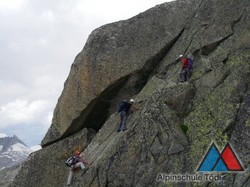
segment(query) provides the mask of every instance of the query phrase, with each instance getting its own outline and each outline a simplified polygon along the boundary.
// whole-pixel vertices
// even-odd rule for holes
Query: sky
[[[63,89],[63,85],[69,73],[71,64],[76,56],[82,49],[90,33],[95,29],[105,24],[130,18],[150,8],[170,0],[90,0],[89,0],[4,0],[0,0],[0,105],[0,132],[11,136],[16,135],[29,146],[39,145],[51,124],[54,109]]]

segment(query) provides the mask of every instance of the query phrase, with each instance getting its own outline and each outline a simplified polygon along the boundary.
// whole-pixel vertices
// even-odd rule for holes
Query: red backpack
[[[187,58],[183,58],[182,61],[182,68],[188,68],[188,59]]]

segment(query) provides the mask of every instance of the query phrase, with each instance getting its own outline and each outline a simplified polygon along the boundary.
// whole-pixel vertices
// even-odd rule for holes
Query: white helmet
[[[132,103],[135,103],[135,100],[134,99],[130,99],[131,104]]]
[[[180,53],[179,58],[182,58],[184,56],[181,54]]]

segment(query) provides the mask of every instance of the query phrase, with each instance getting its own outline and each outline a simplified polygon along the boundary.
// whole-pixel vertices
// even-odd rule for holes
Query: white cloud
[[[2,133],[0,133],[0,138],[8,137],[6,134]],[[1,152],[1,147],[0,150]]]
[[[1,106],[0,109],[0,131],[12,135],[16,135],[29,146],[32,146],[40,143],[51,123],[51,113],[52,109],[51,104],[48,100],[35,100],[30,102],[27,100],[22,100],[18,99],[14,101]]]
[[[1,0],[0,3],[0,9],[9,9],[13,10],[14,8],[14,10],[18,9],[26,3],[26,0]]]
[[[56,21],[55,16],[55,14],[50,10],[46,10],[42,13],[41,17],[44,21],[55,22]]]
[[[30,103],[26,100],[20,100],[18,99],[13,102],[8,103],[5,105],[1,106],[0,111],[0,129],[3,129],[7,127],[14,126],[17,124],[26,124],[35,123],[39,120],[41,120],[45,117],[43,117],[44,113],[46,113],[49,105],[47,101],[39,100],[31,102]]]
[[[0,96],[0,107],[1,105],[1,104],[15,100],[17,95],[21,95],[26,94],[28,90],[24,87],[24,85],[17,82],[12,82],[5,80],[0,80],[0,89],[1,87]]]

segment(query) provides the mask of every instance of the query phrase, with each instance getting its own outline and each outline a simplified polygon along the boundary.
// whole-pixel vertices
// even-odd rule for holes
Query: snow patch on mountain
[[[34,152],[41,149],[41,146],[40,145],[36,145],[29,148],[33,151],[31,152]]]
[[[2,133],[0,133],[0,170],[14,166],[19,164],[26,160],[28,156],[33,150],[26,146],[24,142],[23,142],[16,136],[15,135],[11,137],[6,135],[6,136]]]
[[[8,149],[8,151],[13,152],[20,152],[28,156],[32,150],[29,148],[23,145],[23,144],[18,143],[13,145]]]
[[[8,137],[6,134],[2,133],[0,133],[0,138]]]

